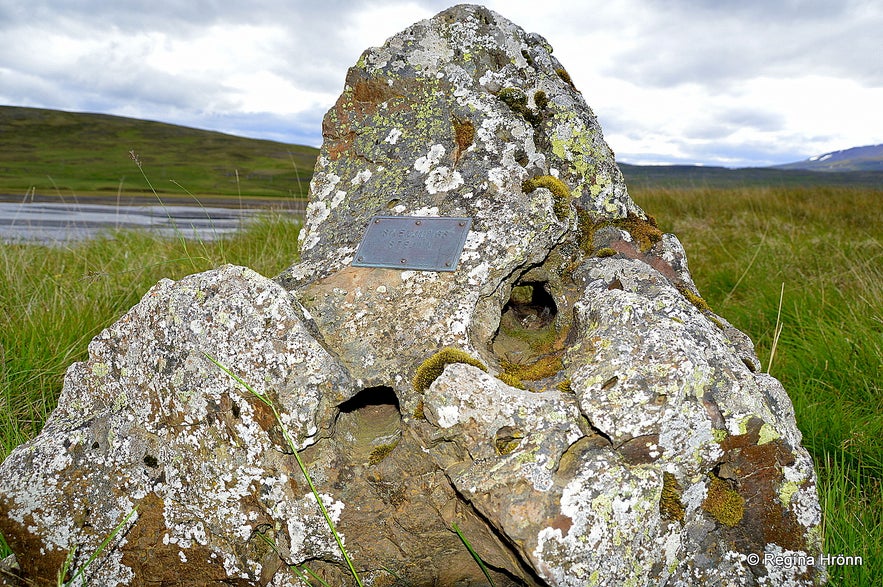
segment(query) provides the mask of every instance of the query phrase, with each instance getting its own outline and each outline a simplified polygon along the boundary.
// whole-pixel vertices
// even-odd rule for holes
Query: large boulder
[[[288,445],[296,447],[364,583],[375,585],[480,585],[488,582],[457,530],[483,559],[496,585],[809,585],[822,579],[820,517],[813,467],[796,426],[790,401],[778,381],[761,372],[751,341],[705,305],[690,276],[683,249],[632,201],[596,119],[546,41],[482,7],[461,5],[414,25],[377,48],[368,49],[349,72],[343,94],[327,115],[297,262],[274,280],[231,266],[154,287],[134,309],[92,342],[88,361],[71,366],[57,409],[39,437],[15,450],[0,468],[0,528],[16,554],[24,577],[51,583],[70,551],[80,566],[118,526],[121,530],[85,574],[95,585],[295,584],[302,565],[336,586],[355,583]],[[468,217],[473,221],[454,272],[352,265],[368,222],[376,215]],[[209,355],[255,388],[278,412],[214,365]]]

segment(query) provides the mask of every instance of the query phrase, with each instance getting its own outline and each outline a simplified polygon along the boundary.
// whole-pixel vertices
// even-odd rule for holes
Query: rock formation
[[[682,246],[632,202],[596,119],[546,41],[482,7],[461,5],[414,25],[360,57],[323,124],[324,144],[315,170],[298,261],[274,280],[232,265],[153,287],[135,308],[91,342],[88,360],[70,367],[58,407],[38,438],[18,448],[0,467],[0,529],[16,554],[24,577],[50,583],[70,551],[79,566],[134,508],[138,509],[86,574],[95,585],[299,585],[295,567],[307,567],[333,585],[355,584],[284,437],[289,433],[364,582],[373,585],[484,585],[488,582],[455,530],[455,524],[484,561],[496,585],[810,585],[824,573],[809,557],[820,552],[820,515],[812,463],[801,442],[789,399],[777,380],[761,372],[751,341],[705,305],[691,279]],[[376,215],[468,217],[473,221],[455,272],[351,266],[368,222]],[[214,365],[209,354],[278,407],[278,414]],[[802,564],[775,564],[777,555],[801,557]]]

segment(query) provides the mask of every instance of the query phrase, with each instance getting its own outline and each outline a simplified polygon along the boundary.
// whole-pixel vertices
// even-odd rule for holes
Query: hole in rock
[[[557,313],[557,308],[554,299],[547,289],[549,285],[545,282],[526,282],[516,284],[512,289],[509,300],[503,308],[503,316],[512,327],[534,330],[542,329],[550,324]]]
[[[355,396],[338,406],[340,411],[335,426],[335,436],[341,444],[348,446],[349,458],[355,463],[379,464],[394,449],[401,435],[401,418],[399,402],[392,388],[387,386],[376,386],[359,391]]]
[[[501,455],[506,455],[514,451],[520,444],[525,434],[520,429],[510,426],[504,426],[495,432],[494,443],[497,454]]]
[[[524,385],[523,381],[536,381],[552,377],[561,370],[566,328],[559,330],[556,319],[558,308],[548,283],[544,281],[521,281],[513,286],[508,302],[503,306],[498,330],[491,344],[491,350],[500,360],[500,364],[511,385]]]

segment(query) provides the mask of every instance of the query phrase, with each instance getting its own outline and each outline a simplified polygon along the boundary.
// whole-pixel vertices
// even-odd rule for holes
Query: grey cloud
[[[724,10],[718,2],[683,1],[665,4],[666,12],[659,10],[660,4],[653,4],[636,19],[638,30],[634,36],[638,41],[634,46],[611,59],[603,73],[638,83],[656,87],[671,87],[687,83],[715,84],[721,92],[745,77],[817,74],[860,79],[870,84],[881,83],[883,76],[879,60],[879,30],[883,29],[883,7],[863,2],[750,2],[728,3]]]

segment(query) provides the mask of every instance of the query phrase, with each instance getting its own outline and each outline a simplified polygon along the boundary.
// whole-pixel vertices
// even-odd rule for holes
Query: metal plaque
[[[455,271],[459,260],[472,222],[471,218],[401,216],[375,216],[370,221],[352,263],[353,266],[438,271]]]

